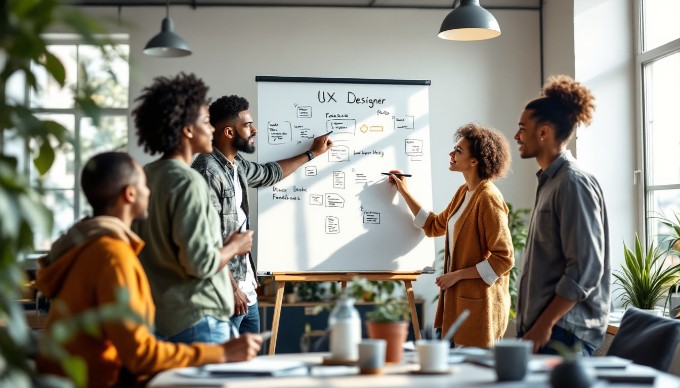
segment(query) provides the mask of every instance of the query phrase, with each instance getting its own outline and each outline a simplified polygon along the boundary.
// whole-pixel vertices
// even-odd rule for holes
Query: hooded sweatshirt
[[[219,345],[199,344],[176,344],[158,340],[151,332],[155,311],[147,278],[137,256],[144,244],[119,218],[107,216],[99,216],[80,221],[54,243],[49,254],[40,260],[41,267],[37,275],[37,287],[45,296],[55,300],[47,318],[46,331],[60,319],[116,302],[119,288],[126,289],[129,295],[129,308],[143,319],[143,324],[128,321],[104,322],[99,336],[80,332],[66,346],[69,353],[80,357],[87,363],[88,385],[94,387],[111,386],[120,380],[123,367],[140,382],[165,369],[222,362],[225,350]],[[38,358],[38,367],[42,372],[64,374],[56,362]],[[66,309],[56,307],[57,303],[65,305]]]

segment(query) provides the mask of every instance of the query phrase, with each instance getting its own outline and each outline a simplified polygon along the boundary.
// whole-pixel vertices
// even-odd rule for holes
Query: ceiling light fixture
[[[493,15],[479,4],[479,0],[460,0],[460,5],[456,8],[454,0],[454,8],[446,17],[442,23],[438,37],[449,40],[466,41],[484,40],[494,38],[501,34],[500,28],[498,23]]]
[[[162,20],[161,32],[155,36],[148,42],[143,51],[143,53],[150,56],[165,57],[179,57],[191,55],[191,50],[185,40],[178,35],[174,33],[174,23],[169,14],[169,0],[166,0],[166,17]]]

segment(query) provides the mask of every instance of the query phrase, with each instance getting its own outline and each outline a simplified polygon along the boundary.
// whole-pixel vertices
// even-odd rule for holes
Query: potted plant
[[[614,272],[615,282],[624,293],[622,297],[624,307],[631,305],[640,309],[655,311],[655,305],[662,298],[672,285],[676,283],[680,270],[680,265],[671,265],[666,262],[667,250],[657,249],[653,243],[647,248],[643,248],[639,238],[636,233],[634,250],[629,250],[624,242],[624,254],[625,260],[622,265],[622,269]]]
[[[284,287],[284,295],[286,303],[287,303],[291,304],[296,302],[297,298],[297,290],[296,283],[294,282],[285,282]]]
[[[410,319],[410,309],[408,303],[402,298],[377,299],[373,310],[366,313],[368,337],[374,339],[382,339],[386,340],[386,363],[400,363],[403,356],[403,345],[408,335],[408,327]]]
[[[662,214],[653,217],[651,218],[657,219],[660,225],[661,232],[659,235],[659,246],[666,251],[667,255],[673,259],[678,260],[680,257],[680,216],[675,212],[672,217],[667,217]],[[677,299],[680,299],[679,286],[680,286],[677,282],[669,289],[667,301],[670,311],[670,317],[676,318],[680,318],[680,304]]]

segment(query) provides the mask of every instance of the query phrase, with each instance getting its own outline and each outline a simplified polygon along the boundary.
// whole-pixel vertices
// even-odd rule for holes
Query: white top
[[[247,305],[251,306],[257,303],[257,291],[256,293],[257,284],[252,267],[250,263],[250,253],[248,253],[247,268],[246,278],[242,281],[239,281],[238,286],[240,290],[246,294],[247,298]],[[238,168],[238,163],[234,163],[233,170],[234,178],[233,176],[235,195],[235,204],[241,204],[243,199],[243,194],[237,170]],[[238,223],[239,225],[243,224],[247,217],[241,206],[237,206],[237,211]]]
[[[449,219],[447,227],[449,232],[447,236],[450,250],[450,257],[452,257],[454,248],[454,226],[463,211],[468,205],[474,191],[467,191],[465,195],[464,199],[461,205]],[[499,277],[492,268],[487,259],[486,259],[475,265],[482,280],[489,285],[493,284]],[[414,219],[414,225],[419,228],[423,227],[431,211],[425,210],[422,207]]]

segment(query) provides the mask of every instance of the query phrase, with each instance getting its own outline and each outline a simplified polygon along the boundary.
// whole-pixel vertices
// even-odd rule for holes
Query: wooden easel
[[[272,335],[270,339],[269,354],[271,355],[275,354],[277,338],[284,292],[284,286],[286,282],[321,282],[328,281],[341,282],[343,291],[347,287],[347,282],[352,280],[356,276],[360,276],[370,281],[404,281],[405,289],[411,312],[411,317],[415,338],[420,340],[420,329],[417,315],[412,283],[423,272],[400,272],[378,273],[355,273],[339,273],[319,274],[297,273],[274,273],[273,278],[277,285],[277,289],[275,305],[272,326]]]

